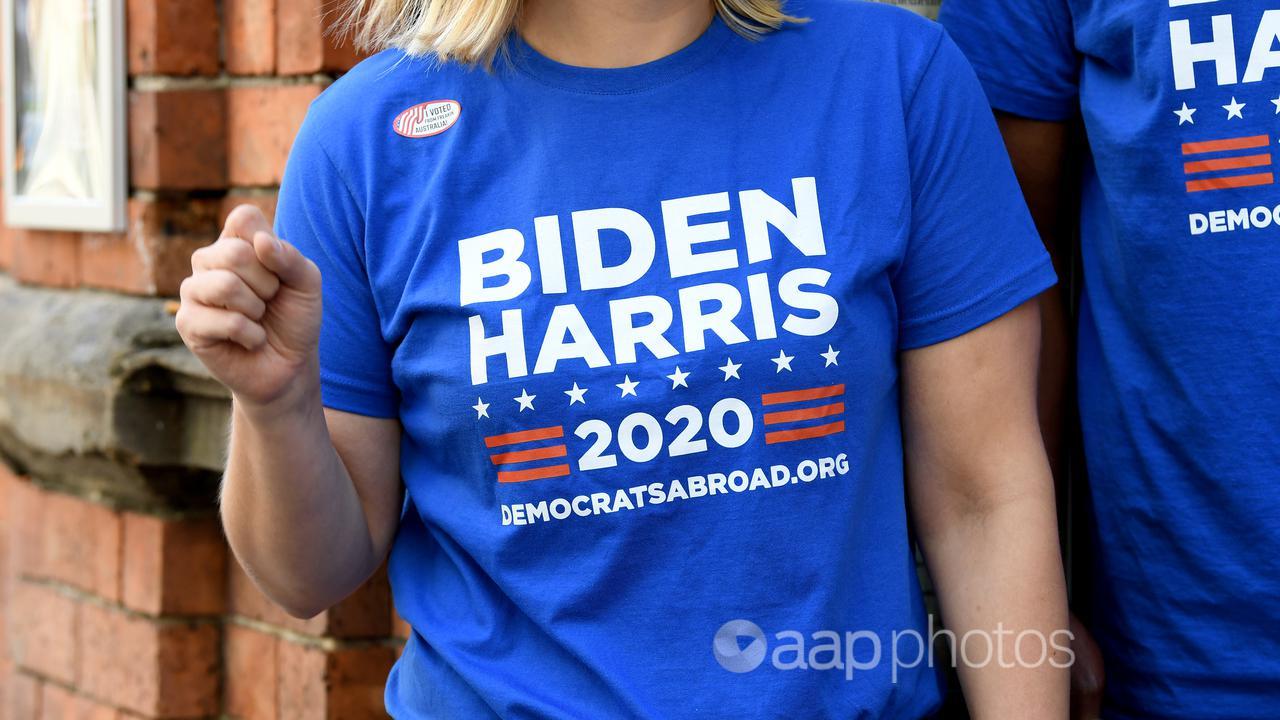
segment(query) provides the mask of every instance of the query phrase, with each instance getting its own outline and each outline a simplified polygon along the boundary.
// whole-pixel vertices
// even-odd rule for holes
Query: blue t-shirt
[[[279,201],[277,231],[318,263],[325,278],[320,370],[326,407],[403,421],[402,471],[408,497],[389,562],[395,604],[414,631],[386,686],[386,707],[398,718],[924,717],[940,701],[939,675],[923,665],[891,667],[891,633],[927,630],[907,529],[899,413],[899,352],[956,337],[1007,312],[1055,282],[977,79],[941,27],[899,9],[841,0],[814,0],[790,7],[813,21],[750,42],[718,19],[689,46],[658,61],[626,69],[583,69],[555,63],[516,39],[491,74],[387,51],[360,64],[316,99],[292,150]],[[827,632],[854,638],[852,653],[841,653]],[[903,641],[904,665],[917,650]]]
[[[1083,294],[1079,332],[1079,397],[1096,535],[1091,620],[1107,660],[1107,718],[1273,718],[1280,714],[1280,342],[1280,212],[1275,161],[1280,132],[1280,8],[1262,0],[946,0],[942,19],[975,66],[994,107],[1022,116],[1055,122],[1082,112],[1092,155],[1085,171],[1082,214]]]

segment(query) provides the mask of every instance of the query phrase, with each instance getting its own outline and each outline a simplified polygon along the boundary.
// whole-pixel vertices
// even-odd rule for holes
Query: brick
[[[205,615],[221,614],[225,604],[224,584],[226,560],[226,545],[217,518],[169,519],[135,513],[125,513],[123,518],[124,538],[123,567],[123,602],[127,607],[150,614]]]
[[[11,605],[6,609],[10,656],[15,664],[22,668],[73,686],[77,680],[78,643],[80,638],[77,601],[46,585],[20,580],[11,591]]]
[[[40,720],[119,720],[120,716],[119,712],[113,708],[97,703],[90,699],[73,693],[67,689],[50,683],[45,683],[41,689]]]
[[[18,518],[13,516],[12,510],[17,494],[21,492],[21,480],[0,460],[0,694],[2,694],[9,664],[7,660],[8,654],[7,622],[3,608],[10,607],[10,588],[17,571],[11,558],[13,544],[10,537],[16,536],[15,524]],[[4,707],[3,698],[0,698],[0,708]]]
[[[13,238],[14,230],[7,225],[5,219],[2,193],[0,193],[0,271],[5,271],[11,268],[13,251]]]
[[[9,705],[11,688],[13,687],[16,670],[13,664],[7,657],[7,644],[0,644],[0,720],[7,720],[11,717]],[[0,626],[5,622],[0,617]],[[5,602],[1,607],[9,607]]]
[[[120,598],[120,566],[121,526],[119,514],[97,503],[63,493],[47,492],[44,496],[43,520],[44,524],[43,555],[37,575],[57,580],[114,601]]]
[[[8,562],[0,566],[0,695],[2,695],[5,681],[10,643],[8,635],[9,617],[9,610],[12,606],[10,586],[12,581],[8,569]],[[0,534],[7,534],[7,526],[0,525]],[[0,559],[7,554],[5,548],[0,548]],[[2,697],[0,699],[0,707],[3,707]]]
[[[348,647],[327,651],[322,649],[281,640],[278,651],[278,709],[281,717],[300,720],[334,718],[361,720],[368,718],[386,718],[383,699],[386,678],[394,661],[394,651],[384,646]]]
[[[384,638],[391,633],[390,590],[385,565],[353,593],[326,612],[327,618],[326,634],[342,638]]]
[[[228,90],[228,178],[233,185],[279,185],[290,147],[311,102],[321,92],[322,86],[318,84],[274,85],[233,87]]]
[[[130,74],[171,75],[189,76],[194,75],[210,76],[218,74],[220,45],[217,0],[127,0],[127,43]]]
[[[11,237],[11,274],[21,282],[50,287],[72,288],[79,284],[79,239],[77,233],[40,230],[22,228],[13,230]]]
[[[226,96],[223,90],[214,88],[132,91],[129,95],[129,157],[131,184],[138,188],[156,190],[191,189],[212,189],[225,187],[227,178],[226,129],[227,113]]]
[[[342,639],[383,638],[390,633],[389,589],[384,568],[340,603],[312,618],[303,620],[289,615],[260,591],[236,561],[228,562],[228,608],[233,614],[266,623],[304,635],[337,637]]]
[[[227,71],[234,75],[269,75],[275,71],[276,41],[276,0],[223,0],[223,13],[225,24],[226,53],[225,62]]]
[[[277,707],[281,716],[292,720],[327,719],[327,686],[326,670],[328,655],[324,650],[282,640],[278,647],[278,686]]]
[[[361,58],[349,40],[343,41],[332,30],[332,24],[338,16],[336,6],[328,0],[277,0],[276,41],[277,55],[276,72],[281,75],[293,75],[346,70],[355,65]]]
[[[6,714],[0,716],[8,720],[31,720],[40,716],[41,684],[35,677],[19,672],[14,672],[9,677],[9,682],[5,692],[5,704],[0,710]]]
[[[136,295],[157,295],[159,290],[156,269],[159,259],[155,255],[160,248],[137,242],[127,233],[86,233],[81,240],[81,257],[83,272],[82,285]],[[129,201],[131,210],[133,201]]]
[[[85,234],[82,238],[81,253],[82,285],[141,295],[176,296],[181,281],[191,273],[190,257],[194,250],[215,240],[220,232],[222,203],[219,199],[182,197],[151,199],[134,198],[129,200],[129,226],[124,235]]]
[[[15,672],[13,664],[7,658],[7,645],[0,645],[0,720],[9,720],[10,716],[9,697],[13,683],[13,677]],[[4,619],[0,618],[1,625]],[[7,603],[2,606],[7,607]]]
[[[194,625],[178,624],[164,628],[158,638],[158,650],[155,667],[160,680],[159,693],[152,711],[155,715],[167,716],[212,714],[218,712],[220,701],[220,634],[218,628],[210,624]]]
[[[219,705],[219,640],[217,628],[211,624],[160,620],[132,614],[118,608],[86,603],[81,608],[81,687],[85,693],[112,705],[150,717],[189,717],[217,714]]]
[[[235,624],[227,624],[225,630],[223,661],[225,669],[224,708],[227,713],[241,720],[276,720],[277,676],[277,646],[279,641],[274,636]]]
[[[381,719],[386,718],[384,695],[386,681],[396,656],[390,647],[376,647],[343,654],[336,670],[330,672],[331,685],[327,706],[328,718]]]
[[[12,520],[9,530],[10,543],[8,560],[10,571],[13,575],[38,573],[43,563],[45,535],[43,517],[46,492],[26,480],[19,479],[9,484],[8,499],[10,503],[9,516]]]

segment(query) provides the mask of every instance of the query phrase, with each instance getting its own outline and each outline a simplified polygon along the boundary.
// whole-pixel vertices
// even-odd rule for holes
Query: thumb
[[[253,236],[254,250],[260,262],[269,270],[277,275],[283,285],[305,292],[320,292],[320,270],[294,246],[268,232],[260,231]]]

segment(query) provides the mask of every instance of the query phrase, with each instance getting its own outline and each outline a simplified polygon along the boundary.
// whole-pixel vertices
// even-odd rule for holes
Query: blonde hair
[[[452,60],[467,64],[489,66],[516,21],[523,0],[343,0],[343,9],[333,29],[340,35],[350,37],[358,50],[374,52],[389,48],[398,48],[410,55],[434,55],[442,61]],[[798,23],[806,20],[784,13],[782,0],[713,0],[717,12],[727,25],[741,35],[755,39],[790,22]]]

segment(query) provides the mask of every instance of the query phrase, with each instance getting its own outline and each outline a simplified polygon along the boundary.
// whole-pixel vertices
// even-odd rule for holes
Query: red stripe
[[[485,437],[485,445],[489,448],[539,440],[563,437],[563,426],[554,426],[527,430],[493,436]]]
[[[844,403],[840,402],[803,409],[768,413],[764,414],[764,421],[766,425],[791,422],[826,417],[839,414],[845,411]]]
[[[842,432],[846,429],[844,421],[838,421],[829,424],[799,429],[771,432],[765,434],[766,444],[774,444],[821,437]]]
[[[846,388],[843,384],[791,391],[766,394],[762,395],[762,404],[769,405],[833,397],[843,394]]]
[[[1212,190],[1270,185],[1274,183],[1274,177],[1272,173],[1256,174],[1188,181],[1186,185],[1188,193]]]
[[[492,454],[491,459],[494,465],[502,465],[567,456],[567,445],[554,445],[526,450]]]
[[[1269,135],[1252,136],[1186,143],[1182,144],[1182,154],[1188,155],[1223,151],[1238,150],[1251,148],[1266,147],[1270,144]]]
[[[1270,154],[1258,154],[1256,155],[1218,158],[1184,163],[1184,171],[1188,174],[1213,171],[1230,170],[1266,166],[1272,164],[1272,158]]]
[[[570,475],[570,467],[566,464],[516,471],[499,471],[498,476],[498,483],[515,483]]]

